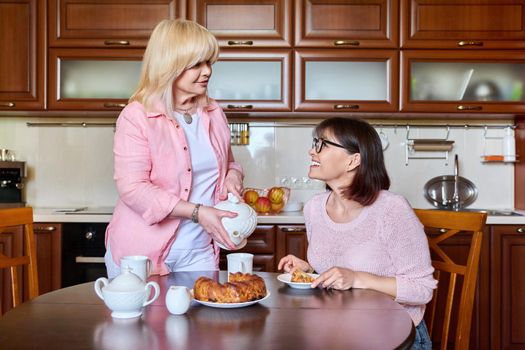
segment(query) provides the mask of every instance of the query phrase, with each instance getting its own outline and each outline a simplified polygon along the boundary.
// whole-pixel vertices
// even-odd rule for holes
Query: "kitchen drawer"
[[[238,252],[245,252],[255,254],[267,254],[265,253],[273,254],[275,250],[275,231],[276,227],[272,225],[259,225],[256,229],[248,239],[248,243],[244,248],[239,250]]]

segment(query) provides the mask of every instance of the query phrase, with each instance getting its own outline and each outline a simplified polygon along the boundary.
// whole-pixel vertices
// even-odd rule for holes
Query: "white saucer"
[[[287,273],[277,276],[278,280],[284,283],[293,288],[300,289],[311,289],[311,283],[299,282],[291,282],[291,274]],[[314,278],[314,279],[320,276],[318,274],[308,273],[308,275]]]
[[[270,292],[268,292],[266,296],[260,299],[252,301],[237,303],[223,303],[211,302],[201,301],[196,299],[192,299],[195,301],[200,304],[211,307],[218,308],[237,308],[249,306],[260,302],[266,299],[270,296]]]
[[[245,247],[247,243],[247,239],[245,239],[238,245],[237,245],[235,250],[239,250]],[[221,249],[231,251],[231,250],[223,246],[221,243],[217,242],[217,244]]]

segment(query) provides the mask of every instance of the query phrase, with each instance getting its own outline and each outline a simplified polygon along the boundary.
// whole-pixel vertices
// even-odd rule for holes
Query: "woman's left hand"
[[[243,201],[242,193],[243,189],[243,183],[242,174],[238,170],[234,169],[230,169],[226,175],[224,185],[220,194],[220,199],[223,200],[227,199],[227,193],[231,193],[236,196],[239,200]]]
[[[340,290],[347,290],[353,287],[355,282],[356,274],[353,270],[348,269],[339,267],[333,267],[328,270],[322,273],[312,284],[313,288],[320,286],[324,288],[328,288]]]

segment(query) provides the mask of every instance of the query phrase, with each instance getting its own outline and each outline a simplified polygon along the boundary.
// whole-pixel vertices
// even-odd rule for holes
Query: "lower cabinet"
[[[34,232],[37,257],[37,263],[39,286],[39,293],[43,294],[61,288],[61,245],[62,233],[61,224],[52,223],[35,223],[33,227]],[[11,234],[6,234],[0,235],[0,253],[10,257],[21,256],[24,251],[24,242],[22,228],[14,228]],[[0,315],[12,309],[11,284],[11,276],[8,269],[4,269],[0,271]],[[28,289],[24,274],[22,281],[24,285],[24,293],[21,300],[27,300]],[[22,276],[22,268],[20,268],[19,277]]]
[[[498,225],[492,227],[491,248],[491,267],[490,272],[491,282],[490,286],[491,328],[491,349],[525,349],[525,292],[525,237],[525,225]]]

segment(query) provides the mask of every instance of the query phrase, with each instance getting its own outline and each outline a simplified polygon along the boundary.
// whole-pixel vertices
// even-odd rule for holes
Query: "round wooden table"
[[[264,301],[248,307],[233,309],[221,309],[204,306],[194,302],[186,314],[179,316],[171,315],[165,305],[166,290],[172,285],[184,285],[191,288],[198,277],[204,275],[217,279],[222,282],[226,281],[226,272],[177,272],[164,277],[152,276],[149,280],[158,281],[162,291],[156,302],[145,308],[143,315],[138,318],[125,320],[113,319],[110,311],[95,294],[92,282],[69,287],[45,294],[13,309],[0,318],[0,349],[200,349],[236,350],[241,349],[400,349],[410,348],[414,339],[414,327],[408,313],[387,295],[370,290],[328,291],[320,289],[297,290],[277,281],[277,273],[257,273],[264,278],[271,296]]]

